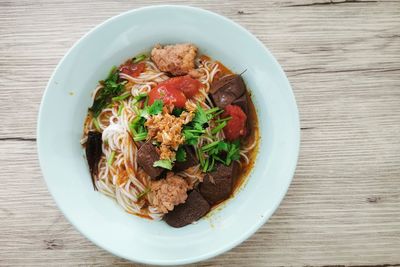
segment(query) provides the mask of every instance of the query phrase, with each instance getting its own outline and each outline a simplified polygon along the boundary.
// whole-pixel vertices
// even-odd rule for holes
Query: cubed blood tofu
[[[211,86],[211,97],[214,103],[217,107],[224,108],[229,105],[245,93],[246,89],[243,79],[240,75],[232,74],[234,75],[229,75],[222,78],[213,82]]]
[[[140,167],[142,167],[145,172],[153,179],[161,175],[161,173],[165,170],[162,168],[153,166],[154,162],[159,160],[160,156],[155,146],[153,146],[151,142],[146,142],[145,144],[141,145],[137,153],[137,162]]]
[[[216,204],[226,199],[231,195],[237,172],[237,164],[233,163],[229,166],[224,165],[220,163],[216,165],[216,170],[206,175],[203,182],[199,186],[200,192],[205,199],[212,205]]]
[[[185,203],[175,206],[175,208],[164,216],[164,220],[165,220],[167,224],[173,227],[178,228],[185,226],[194,222],[198,220],[206,214],[210,209],[210,205],[197,190],[192,190],[188,196]]]
[[[183,148],[186,153],[186,157],[185,161],[180,162],[178,161],[175,162],[174,169],[179,172],[179,171],[183,171],[189,168],[198,164],[198,161],[193,148],[190,146],[185,145]]]

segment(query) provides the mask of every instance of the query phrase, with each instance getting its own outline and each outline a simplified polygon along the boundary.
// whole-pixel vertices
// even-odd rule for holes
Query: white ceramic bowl
[[[299,119],[295,100],[289,83],[279,64],[260,41],[239,25],[217,14],[196,8],[181,6],[153,6],[130,11],[109,19],[88,33],[73,46],[58,65],[49,82],[41,103],[37,133],[40,164],[48,187],[59,207],[70,222],[84,235],[94,243],[116,255],[133,261],[151,264],[173,265],[201,261],[225,252],[245,240],[267,221],[282,200],[290,184],[296,165],[299,148]],[[91,94],[98,81],[106,76],[110,68],[143,51],[148,51],[155,43],[174,43],[191,42],[197,45],[202,52],[222,62],[232,70],[239,73],[245,70],[244,78],[251,92],[258,114],[261,137],[260,149],[255,166],[245,186],[221,209],[195,224],[178,229],[172,228],[165,223],[143,219],[126,213],[111,199],[93,190],[86,162],[80,142],[84,118],[91,103]]]

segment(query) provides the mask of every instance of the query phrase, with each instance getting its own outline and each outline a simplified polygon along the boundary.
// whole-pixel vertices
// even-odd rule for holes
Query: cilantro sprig
[[[176,152],[176,161],[178,162],[182,162],[186,161],[187,155],[187,154],[184,148],[181,145],[181,148],[180,146]]]
[[[147,130],[144,125],[146,121],[146,119],[145,118],[140,116],[136,116],[131,122],[129,126],[131,132],[133,136],[134,141],[142,141],[146,139],[148,134]]]
[[[216,161],[220,162],[228,166],[234,161],[240,159],[240,142],[241,141],[237,140],[233,142],[223,141],[215,141],[204,146],[203,146],[197,151],[200,160],[200,164],[202,168],[203,172],[212,171]]]
[[[228,166],[234,161],[240,159],[240,141],[238,140],[233,142],[217,140],[216,134],[222,130],[227,124],[231,117],[219,118],[219,115],[225,111],[217,107],[206,110],[204,110],[198,103],[194,118],[191,123],[190,123],[184,127],[183,132],[185,139],[185,143],[191,145],[195,146],[195,151],[203,172],[210,172],[214,169],[216,162],[220,162]],[[198,147],[199,138],[206,133],[206,129],[212,120],[215,125],[211,130],[211,136],[207,137],[215,140],[201,147]],[[177,159],[180,157],[178,150]]]
[[[100,82],[104,87],[100,90],[96,97],[91,108],[89,109],[92,113],[94,117],[98,117],[102,110],[111,102],[112,98],[120,95],[124,90],[124,82],[118,82],[119,74],[118,69],[114,66],[111,70],[108,76],[105,80]]]
[[[131,122],[129,126],[131,132],[133,136],[134,141],[142,141],[146,139],[148,134],[147,130],[145,126],[146,118],[150,115],[156,115],[162,112],[163,104],[164,103],[160,100],[155,100],[153,104],[147,107],[147,103],[145,103],[145,107],[142,109],[138,109],[137,111],[137,115]],[[147,96],[140,96],[140,100],[139,101],[145,97]]]
[[[147,113],[150,115],[156,115],[161,113],[163,108],[163,101],[158,99],[156,100],[155,100],[151,106],[146,107]]]
[[[162,159],[164,160],[159,160],[154,162],[153,165],[155,167],[159,167],[169,170],[173,169],[172,168],[172,161],[168,159]]]
[[[191,123],[190,123],[184,127],[183,132],[185,139],[186,144],[193,145],[197,145],[199,138],[206,132],[205,130],[208,126],[209,121],[215,117],[218,112],[220,112],[220,108],[213,108],[206,111],[198,104],[197,105],[195,115]]]

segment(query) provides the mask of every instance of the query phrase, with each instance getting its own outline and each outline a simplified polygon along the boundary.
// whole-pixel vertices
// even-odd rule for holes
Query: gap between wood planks
[[[330,265],[314,266],[317,267],[391,267],[400,266],[400,262],[399,264],[387,264],[371,265]],[[307,265],[303,267],[315,267],[313,266]]]
[[[299,4],[287,5],[283,7],[301,7],[314,6],[333,5],[347,4],[354,3],[362,4],[363,3],[376,3],[379,1],[373,0],[363,0],[365,1],[357,0],[351,0],[337,1],[329,0],[331,1],[321,2],[316,2],[303,4]]]
[[[294,73],[290,75],[295,76],[307,74],[324,73],[336,73],[357,72],[393,72],[400,71],[400,69],[398,68],[387,68],[389,69],[383,68],[379,68],[349,69],[329,70],[328,70],[321,68],[303,68],[301,69],[289,69],[284,71],[287,73]]]
[[[32,138],[16,137],[6,137],[4,138],[0,138],[0,141],[23,141],[36,142],[37,140],[36,138]]]

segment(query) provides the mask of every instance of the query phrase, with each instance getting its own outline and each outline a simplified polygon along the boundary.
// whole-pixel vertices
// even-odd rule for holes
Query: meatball
[[[166,179],[159,180],[152,183],[151,188],[152,194],[153,192],[152,206],[157,208],[161,213],[166,213],[174,209],[174,205],[175,206],[179,204],[184,203],[187,198],[187,191],[189,186],[185,180],[179,176],[174,175],[171,173],[169,173]]]
[[[157,66],[161,71],[168,72],[175,76],[185,75],[195,68],[195,60],[197,53],[197,47],[191,44],[176,44],[174,45],[168,45],[164,46],[158,45],[153,48],[151,52],[151,58]]]

